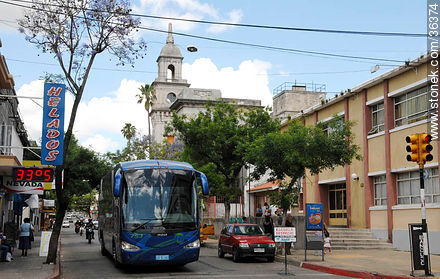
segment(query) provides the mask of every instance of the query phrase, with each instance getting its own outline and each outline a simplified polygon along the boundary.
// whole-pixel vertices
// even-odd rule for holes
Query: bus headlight
[[[140,250],[140,247],[137,246],[124,241],[121,241],[121,248],[126,251],[136,251]]]
[[[199,248],[200,246],[200,242],[198,238],[197,240],[188,244],[183,247],[185,248]]]

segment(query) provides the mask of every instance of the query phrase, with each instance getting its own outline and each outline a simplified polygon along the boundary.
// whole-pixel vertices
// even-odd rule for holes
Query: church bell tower
[[[181,90],[190,86],[187,82],[187,80],[182,79],[182,65],[183,57],[178,47],[174,43],[174,39],[172,33],[172,24],[169,22],[168,29],[168,34],[165,46],[163,47],[157,60],[158,68],[158,76],[152,84],[156,96],[156,100],[154,100],[151,113],[152,129],[152,134],[153,142],[161,143],[165,137],[165,124],[171,120],[172,113],[169,107],[175,101],[178,95]]]

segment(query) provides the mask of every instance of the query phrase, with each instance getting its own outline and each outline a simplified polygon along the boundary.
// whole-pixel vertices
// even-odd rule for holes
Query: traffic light
[[[405,147],[407,152],[411,152],[411,154],[407,155],[407,161],[419,162],[420,161],[419,150],[419,142],[420,144],[419,138],[419,134],[412,134],[411,136],[407,136],[406,138],[406,142],[411,144]]]
[[[433,155],[429,153],[433,150],[433,146],[430,143],[432,138],[430,134],[426,133],[422,133],[420,136],[420,160],[424,162],[433,160]]]

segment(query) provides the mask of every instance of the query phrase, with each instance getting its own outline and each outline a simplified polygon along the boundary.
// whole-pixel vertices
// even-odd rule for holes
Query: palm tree
[[[121,130],[122,133],[125,138],[130,142],[132,138],[136,135],[136,127],[129,123],[125,123],[124,127]]]
[[[150,117],[150,111],[152,107],[154,100],[156,100],[155,90],[149,84],[141,85],[139,89],[141,94],[137,94],[138,99],[138,103],[140,103],[144,102],[144,105],[146,112],[147,110],[148,128],[149,144],[151,147],[151,138]]]

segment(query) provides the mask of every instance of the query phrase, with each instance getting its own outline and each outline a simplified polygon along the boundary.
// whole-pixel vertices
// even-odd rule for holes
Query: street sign
[[[40,248],[39,252],[39,256],[47,256],[48,254],[49,244],[51,236],[52,231],[42,231],[41,233]]]
[[[274,235],[275,237],[275,242],[296,242],[296,229],[293,227],[275,227]]]

